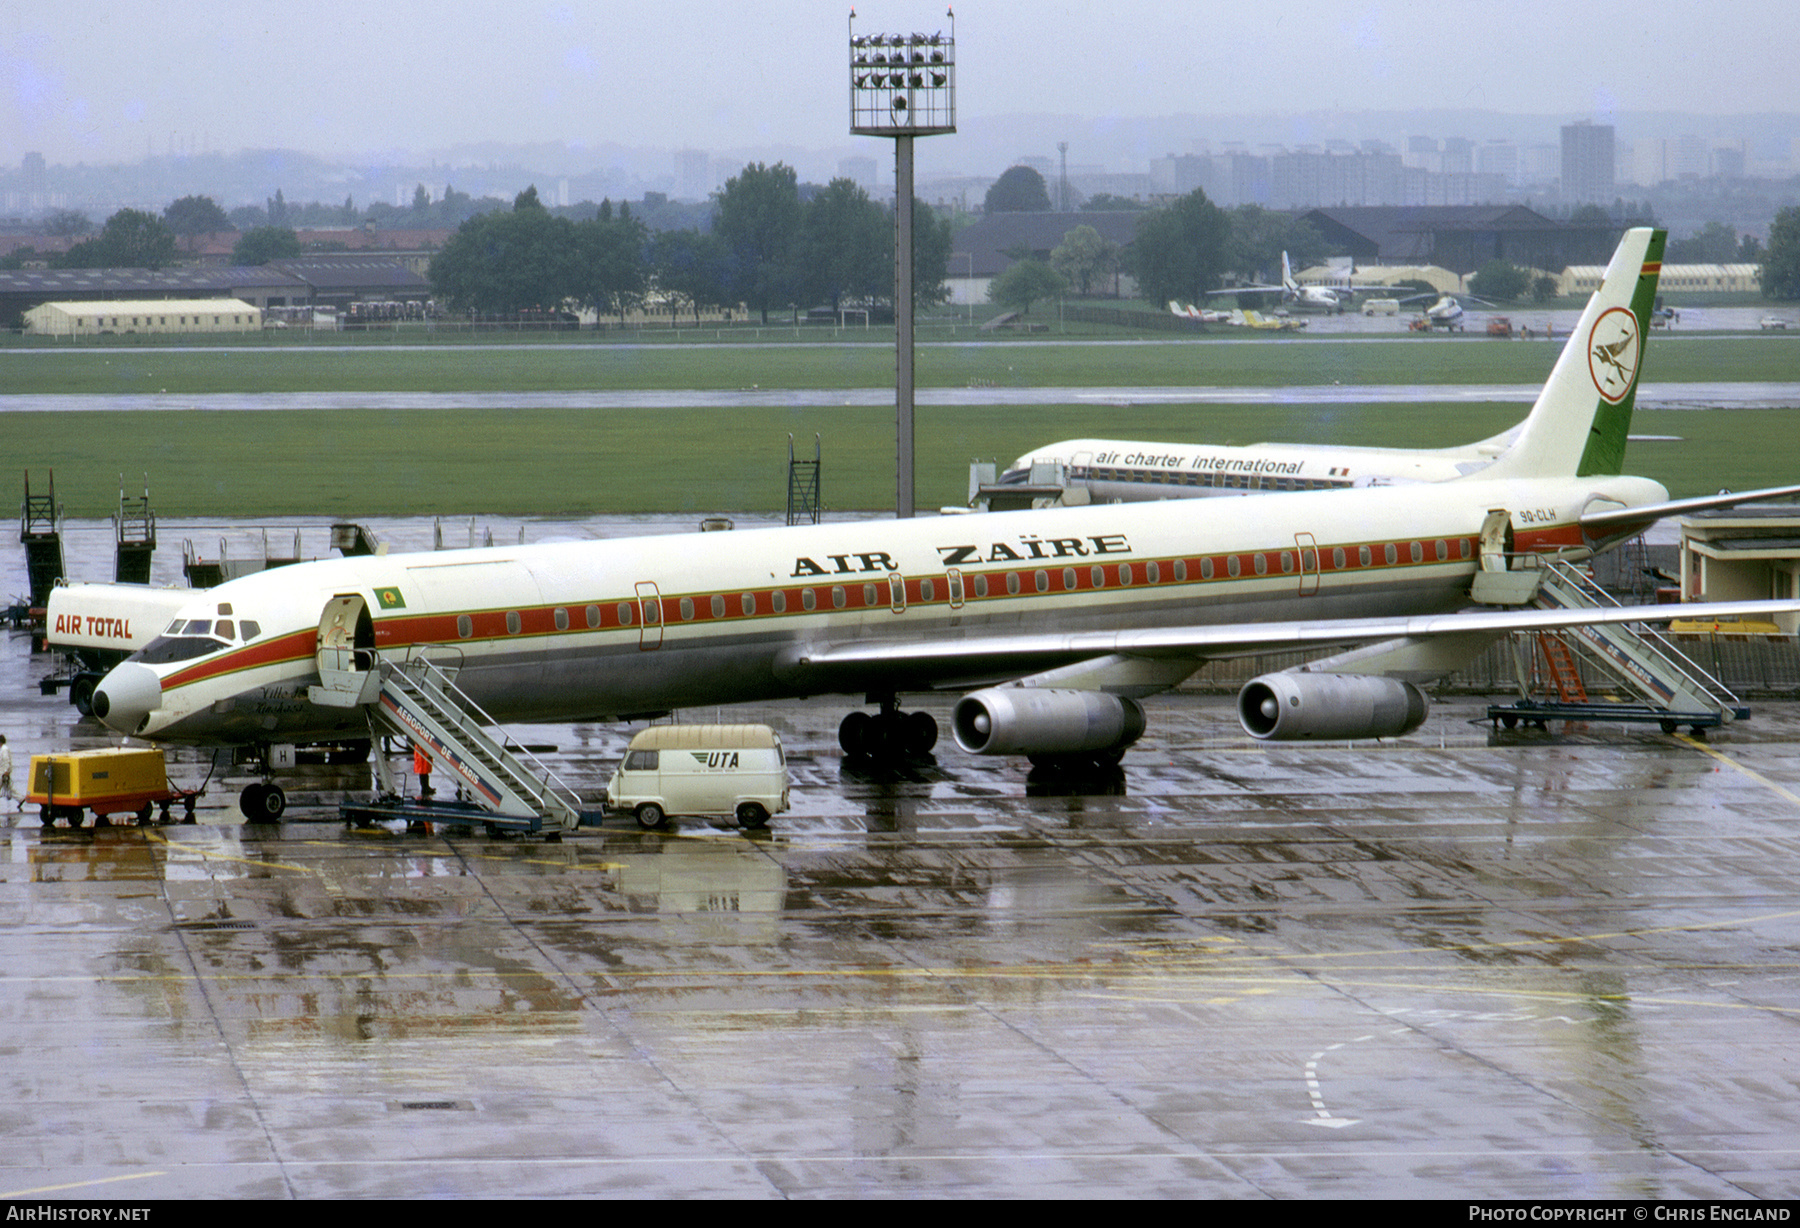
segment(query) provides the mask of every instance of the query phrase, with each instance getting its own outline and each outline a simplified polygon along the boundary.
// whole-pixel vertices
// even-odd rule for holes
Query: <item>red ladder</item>
[[[1555,685],[1560,699],[1566,703],[1586,703],[1588,697],[1575,660],[1567,644],[1560,634],[1546,631],[1537,633],[1537,637],[1551,678]]]

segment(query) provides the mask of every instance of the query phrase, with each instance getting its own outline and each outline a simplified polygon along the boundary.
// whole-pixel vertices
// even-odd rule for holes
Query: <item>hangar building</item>
[[[96,336],[106,334],[151,333],[180,334],[259,331],[262,325],[262,311],[238,299],[185,299],[46,302],[23,312],[27,330],[32,334],[54,336]]]

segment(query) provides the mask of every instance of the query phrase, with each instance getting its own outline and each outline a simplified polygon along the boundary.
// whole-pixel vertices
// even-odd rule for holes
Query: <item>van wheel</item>
[[[634,813],[639,826],[646,830],[653,830],[662,826],[665,822],[665,815],[661,807],[654,803],[644,803],[637,807]]]
[[[768,825],[770,817],[767,811],[762,805],[752,802],[744,802],[737,807],[736,816],[740,825],[746,828],[761,829]]]

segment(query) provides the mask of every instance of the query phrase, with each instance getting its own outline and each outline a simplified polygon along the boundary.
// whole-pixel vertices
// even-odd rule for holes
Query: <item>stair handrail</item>
[[[478,724],[491,728],[498,734],[497,740],[502,749],[514,759],[527,761],[543,775],[535,782],[546,796],[555,796],[557,801],[578,813],[584,808],[578,793],[528,749],[514,741],[502,725],[454,682],[446,672],[424,657],[409,657],[401,661],[378,660],[378,667],[389,673],[402,673],[429,680],[431,684],[448,693],[465,714]]]
[[[1703,689],[1710,689],[1723,697],[1732,705],[1740,704],[1741,700],[1725,683],[1685,654],[1652,625],[1642,624],[1634,629],[1640,638],[1651,641],[1673,667],[1688,674],[1689,679],[1703,684]],[[1544,559],[1541,564],[1595,604],[1623,608],[1623,603],[1617,600],[1579,567],[1563,560]]]

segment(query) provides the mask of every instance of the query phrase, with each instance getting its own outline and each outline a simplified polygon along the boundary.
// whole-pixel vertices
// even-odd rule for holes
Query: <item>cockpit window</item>
[[[233,622],[227,619],[217,620],[213,633],[219,638],[229,640],[235,637],[235,628]]]
[[[165,635],[153,639],[136,654],[134,659],[151,664],[161,664],[193,659],[226,649],[229,644],[213,638],[185,635]]]
[[[256,639],[260,634],[260,627],[258,621],[245,619],[239,622],[242,640],[247,643]]]
[[[204,635],[210,633],[212,624],[210,619],[190,619],[181,634],[190,635]]]

